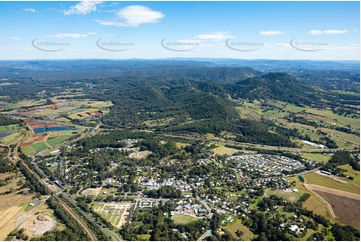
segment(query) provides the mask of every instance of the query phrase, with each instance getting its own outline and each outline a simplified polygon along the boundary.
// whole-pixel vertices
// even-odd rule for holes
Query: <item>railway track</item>
[[[38,174],[31,170],[23,160],[20,160],[21,164],[32,174],[37,178],[39,182],[47,188],[50,192],[52,197],[54,197],[62,206],[77,222],[83,229],[91,240],[92,241],[97,241],[97,239],[93,232],[92,232],[84,222],[73,210],[73,209],[68,206],[59,196],[54,193],[46,182],[42,180]]]

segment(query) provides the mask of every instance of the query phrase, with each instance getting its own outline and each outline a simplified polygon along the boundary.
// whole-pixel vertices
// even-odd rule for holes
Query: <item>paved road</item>
[[[212,232],[211,230],[207,230],[202,236],[197,239],[197,241],[201,241],[208,237],[212,235],[211,231]]]
[[[92,232],[80,217],[65,203],[55,194],[53,192],[52,196],[59,201],[59,202],[63,207],[77,222],[84,230],[88,236],[92,241],[96,241],[97,239],[93,232]],[[38,176],[38,174],[31,170],[23,160],[20,160],[20,161],[25,168],[32,174],[34,175],[34,177],[50,191],[52,191],[48,183],[47,183]]]
[[[63,207],[79,224],[84,230],[92,241],[96,241],[97,239],[93,232],[92,232],[80,217],[65,203],[58,197],[58,195],[53,193],[52,196],[60,202],[60,203]],[[19,146],[24,142],[28,135],[29,135],[30,131],[27,131],[23,139],[17,145],[13,150],[14,158],[13,162],[20,161],[23,166],[32,174],[34,175],[34,177],[50,191],[52,191],[48,183],[43,180],[39,175],[30,168],[28,166],[19,156],[18,154],[19,150]],[[35,167],[48,181],[49,179],[47,175],[38,167],[34,161],[34,158],[32,158],[32,163],[36,165]]]
[[[297,173],[288,175],[285,176],[287,177],[296,176],[300,175],[314,172],[320,169],[322,167],[317,167],[317,168],[310,170],[306,170],[302,172]]]

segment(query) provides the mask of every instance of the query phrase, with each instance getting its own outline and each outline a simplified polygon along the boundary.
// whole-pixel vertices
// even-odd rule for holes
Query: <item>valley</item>
[[[6,164],[0,174],[0,221],[9,221],[6,226],[0,223],[1,239],[76,240],[239,240],[341,240],[340,234],[347,234],[352,241],[359,237],[359,222],[360,174],[359,170],[360,128],[359,94],[357,89],[346,90],[330,88],[330,82],[320,81],[313,85],[298,76],[256,68],[227,66],[212,63],[179,61],[160,62],[134,61],[118,63],[124,70],[100,78],[84,71],[85,79],[75,75],[71,78],[71,69],[49,82],[44,78],[27,76],[28,71],[43,65],[41,61],[25,65],[30,69],[16,76],[11,75],[10,69],[1,87],[0,126],[1,164]],[[321,71],[312,71],[315,77],[326,75]],[[17,204],[8,202],[20,198],[25,202]],[[47,68],[42,74],[53,75],[52,70]],[[136,73],[123,71],[132,70],[134,64],[138,67]],[[93,61],[83,61],[84,65],[94,65]]]

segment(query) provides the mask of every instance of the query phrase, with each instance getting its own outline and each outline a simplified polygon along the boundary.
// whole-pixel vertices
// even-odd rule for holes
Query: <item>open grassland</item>
[[[3,110],[14,109],[15,109],[23,107],[30,107],[28,106],[36,105],[36,103],[41,101],[45,101],[46,100],[41,100],[37,101],[33,100],[23,100],[25,101],[21,101],[16,103],[10,103],[2,107]]]
[[[301,176],[306,180],[307,185],[308,184],[314,184],[322,186],[339,190],[357,194],[360,194],[360,187],[353,183],[344,179],[337,178],[333,179],[332,180],[333,176],[320,175],[315,173],[308,173]]]
[[[233,221],[225,226],[222,226],[221,228],[229,232],[232,236],[234,238],[237,240],[249,241],[253,239],[254,235],[249,229],[249,228],[243,225],[240,220],[234,217],[233,216]],[[242,235],[239,238],[236,233],[238,230],[241,231],[242,231]]]
[[[190,145],[189,143],[177,142],[176,141],[176,146],[178,149],[182,149]]]
[[[177,215],[173,215],[172,218],[175,224],[188,224],[195,221],[197,221],[201,218],[197,218],[192,216],[187,215],[183,215],[175,214]]]
[[[159,119],[154,120],[150,120],[144,121],[144,123],[145,125],[151,128],[151,127],[155,127],[167,125],[174,121],[176,119],[174,118],[161,118]]]
[[[309,160],[318,162],[323,163],[327,163],[331,158],[331,156],[323,154],[315,153],[304,153],[303,155],[302,153],[302,158]]]
[[[0,187],[0,193],[9,193],[0,195],[0,240],[4,240],[10,232],[16,228],[19,223],[21,218],[20,216],[24,216],[25,213],[31,210],[28,205],[32,200],[34,194],[26,192],[26,189],[22,189],[23,194],[18,193],[21,186],[25,181],[22,175],[13,173],[0,173],[0,179],[5,179],[6,177],[13,176],[14,178],[7,185]]]
[[[17,124],[12,124],[14,125],[0,126],[0,132],[9,132],[16,131],[18,129],[19,125]]]
[[[356,171],[352,169],[352,168],[349,164],[345,164],[337,167],[344,170],[346,170],[346,172],[344,172],[344,174],[353,178],[353,180],[349,180],[347,179],[348,182],[352,183],[357,186],[360,186],[360,171]]]
[[[99,196],[106,197],[106,196],[115,194],[117,192],[117,188],[116,187],[112,187],[106,188],[107,187],[102,187],[99,194],[97,195]]]
[[[0,186],[0,194],[3,194],[10,191],[15,192],[19,187],[19,185],[22,181],[23,183],[23,178],[19,175],[15,175],[15,173],[3,173],[9,175],[5,177],[12,177],[12,179],[5,185],[4,186]],[[4,180],[6,178],[0,178],[0,180]]]
[[[59,136],[74,135],[78,135],[84,132],[86,130],[83,128],[79,128],[74,130],[69,130],[53,131],[51,132],[52,136]]]
[[[149,241],[151,236],[151,234],[140,234],[142,235],[137,235],[137,239],[143,241]]]
[[[82,194],[86,196],[96,196],[100,193],[101,187],[97,188],[89,188],[82,191]],[[94,206],[99,206],[97,205],[101,206],[97,203],[94,203]]]
[[[226,154],[227,155],[232,155],[242,150],[238,150],[233,148],[229,148],[222,145],[221,145],[217,147],[212,150],[214,155],[219,155],[221,156]]]
[[[328,109],[318,109],[305,106],[306,107],[301,107],[279,101],[272,100],[262,101],[255,101],[251,102],[242,100],[244,101],[238,101],[239,104],[237,108],[241,118],[248,118],[258,120],[262,118],[274,121],[277,123],[282,124],[289,128],[296,128],[301,134],[310,136],[312,140],[319,142],[321,137],[317,133],[318,129],[326,133],[331,135],[331,139],[333,139],[340,148],[345,148],[350,149],[360,146],[359,137],[356,135],[343,132],[334,129],[322,127],[318,127],[316,128],[312,126],[298,123],[289,122],[286,118],[286,116],[293,113],[300,117],[320,123],[325,123],[331,127],[335,127],[337,126],[344,127],[348,126],[355,130],[359,130],[359,123],[360,119],[358,119],[346,116],[342,116],[334,113]],[[303,149],[314,149],[313,147],[303,144]],[[301,145],[300,139],[296,142]]]
[[[307,190],[302,182],[299,181],[298,177],[289,177],[289,181],[295,183],[295,187],[292,187],[298,190],[298,193],[293,191],[289,192],[285,192],[284,190],[267,190],[265,195],[269,195],[274,194],[279,196],[291,202],[295,202],[305,193],[309,193],[311,196],[303,203],[303,207],[315,213],[323,216],[333,221],[333,219],[332,212],[323,199],[322,199],[316,194],[312,191]]]
[[[359,129],[360,127],[359,119],[357,119],[349,117],[342,116],[334,113],[330,110],[313,109],[309,108],[308,110],[307,108],[307,112],[313,114],[314,117],[318,116],[319,118],[319,120],[328,121],[341,126],[346,126],[348,125],[352,127],[352,128]]]

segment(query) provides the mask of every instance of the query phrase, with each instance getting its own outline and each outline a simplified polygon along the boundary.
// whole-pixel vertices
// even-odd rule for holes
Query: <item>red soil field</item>
[[[45,140],[46,136],[45,134],[39,134],[41,135],[37,135],[32,138],[32,141],[26,142],[21,145],[22,147],[25,146],[33,144],[34,142],[43,141]]]
[[[38,120],[27,119],[22,121],[26,124],[32,123],[36,123],[37,121]]]

